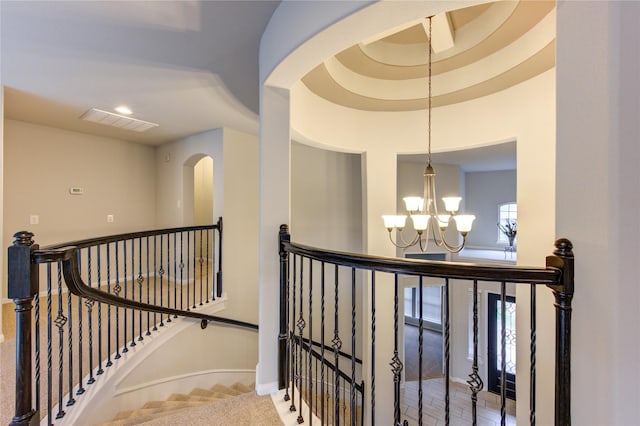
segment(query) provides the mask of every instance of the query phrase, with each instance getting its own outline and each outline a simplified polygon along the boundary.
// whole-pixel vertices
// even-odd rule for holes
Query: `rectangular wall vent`
[[[83,114],[80,118],[87,121],[119,128],[139,132],[143,132],[152,128],[159,126],[158,124],[129,117],[122,115],[101,110],[96,108],[92,108]]]

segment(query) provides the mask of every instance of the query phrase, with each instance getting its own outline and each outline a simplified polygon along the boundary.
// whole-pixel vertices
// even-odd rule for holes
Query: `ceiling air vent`
[[[80,118],[87,121],[133,131],[139,132],[143,132],[159,125],[158,124],[129,117],[122,115],[101,110],[96,108],[92,108],[83,114]]]

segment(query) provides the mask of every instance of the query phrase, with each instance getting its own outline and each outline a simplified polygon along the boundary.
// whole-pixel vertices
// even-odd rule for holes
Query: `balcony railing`
[[[444,348],[442,413],[428,413],[424,406],[426,382],[423,372],[423,314],[419,315],[418,339],[417,424],[422,425],[425,415],[438,416],[447,426],[452,420],[451,364],[452,360],[452,334],[453,330],[452,291],[460,286],[471,290],[471,367],[468,375],[470,424],[478,423],[479,395],[484,387],[479,364],[479,306],[479,285],[492,287],[500,297],[500,375],[499,417],[501,425],[507,423],[506,296],[509,288],[526,288],[530,315],[528,339],[529,424],[536,423],[536,375],[537,343],[536,294],[549,289],[555,296],[556,326],[556,346],[543,351],[555,351],[555,425],[571,424],[570,390],[571,302],[574,288],[572,243],[565,239],[558,240],[553,254],[546,258],[546,268],[512,267],[377,257],[321,250],[292,242],[287,225],[280,229],[280,282],[279,382],[292,411],[298,411],[298,423],[307,422],[301,409],[304,402],[321,423],[334,425],[387,424],[392,418],[394,426],[410,424],[402,410],[407,390],[402,390],[403,361],[400,334],[403,311],[401,307],[403,279],[414,280],[420,299],[424,286],[436,279],[443,284],[443,342]],[[376,393],[392,394],[391,398],[380,399]],[[381,326],[391,328],[390,333],[381,332]],[[378,392],[380,388],[393,392]]]
[[[192,318],[200,321],[202,329],[210,322],[256,329],[256,325],[199,312],[199,308],[215,301],[223,295],[222,268],[222,218],[214,225],[145,231],[77,241],[40,248],[33,240],[33,233],[16,232],[14,244],[8,249],[8,295],[16,305],[16,389],[15,412],[11,425],[37,424],[43,418],[49,425],[64,419],[67,410],[74,405],[90,386],[99,386],[100,378],[106,370],[126,360],[122,355],[178,317]]]

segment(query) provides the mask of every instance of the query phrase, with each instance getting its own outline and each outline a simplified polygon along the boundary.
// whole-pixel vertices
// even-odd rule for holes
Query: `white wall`
[[[576,285],[573,303],[572,381],[573,423],[581,425],[634,425],[640,418],[639,392],[640,370],[636,364],[640,356],[640,341],[638,332],[640,296],[636,267],[640,258],[638,214],[640,207],[638,168],[640,161],[640,125],[638,119],[640,111],[637,77],[640,73],[640,5],[636,2],[579,2],[563,1],[558,4],[557,41],[557,126],[556,203],[557,234],[572,239],[576,259]]]
[[[40,245],[83,238],[144,229],[153,229],[155,225],[155,173],[154,148],[121,140],[98,137],[12,120],[5,120],[4,167],[5,186],[4,191],[5,208],[4,215],[4,247],[10,245],[12,233],[21,230],[30,230],[36,234],[35,239]],[[69,190],[72,186],[84,188],[84,195],[70,195]],[[30,215],[39,215],[39,225],[30,225]],[[107,223],[107,214],[114,214],[114,223]]]
[[[3,207],[4,203],[3,181],[4,179],[4,86],[0,83],[0,235],[4,235],[3,226],[4,211]],[[4,341],[2,318],[2,305],[0,302],[0,344]],[[0,252],[0,271],[4,271],[4,257],[5,249]],[[5,281],[3,278],[2,283],[2,288],[5,288]],[[0,291],[0,301],[4,296]]]

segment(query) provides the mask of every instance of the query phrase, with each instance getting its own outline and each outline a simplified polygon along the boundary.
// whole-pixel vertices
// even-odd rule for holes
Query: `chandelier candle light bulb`
[[[421,235],[429,233],[429,223],[432,222],[431,230],[432,238],[437,246],[445,248],[448,252],[457,253],[464,247],[467,234],[470,232],[475,216],[471,215],[457,215],[461,203],[462,197],[443,197],[444,209],[448,214],[438,214],[435,178],[435,171],[431,163],[431,123],[432,89],[431,85],[432,77],[431,39],[432,31],[432,17],[428,17],[428,24],[428,128],[427,137],[428,143],[426,167],[424,173],[424,197],[411,196],[403,198],[408,213],[411,218],[416,234],[410,242],[404,242],[401,233],[405,226],[407,215],[383,215],[384,224],[389,233],[389,238],[395,246],[403,249],[418,245],[421,251],[426,251],[429,240],[428,235],[425,244]],[[462,242],[453,244],[448,243],[445,239],[445,233],[452,217],[455,221],[457,230],[462,238]],[[392,230],[399,230],[398,241],[394,241],[392,237]]]

